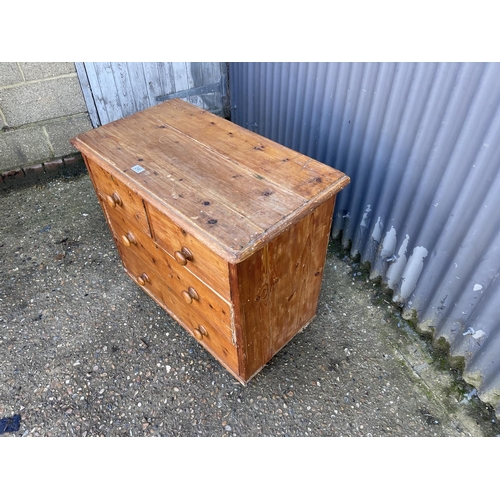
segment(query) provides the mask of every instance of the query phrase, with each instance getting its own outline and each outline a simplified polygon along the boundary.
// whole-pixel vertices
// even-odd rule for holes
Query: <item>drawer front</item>
[[[108,214],[113,214],[129,221],[145,233],[150,234],[149,224],[147,218],[142,198],[133,192],[94,162],[87,158],[86,161],[96,188],[97,194],[105,207]]]
[[[230,290],[228,264],[224,259],[213,252],[176,224],[167,216],[161,212],[155,207],[147,203],[146,205],[153,234],[155,241],[188,270],[195,275],[228,300],[230,300]]]
[[[218,328],[214,319],[214,315],[206,315],[200,311],[197,305],[205,307],[209,300],[205,298],[205,303],[200,299],[199,304],[193,304],[197,301],[187,304],[179,292],[180,288],[177,284],[178,278],[174,273],[160,275],[149,265],[138,258],[134,251],[118,243],[121,252],[124,265],[127,271],[137,284],[141,287],[160,304],[200,343],[220,361],[238,375],[238,362],[237,349],[228,338],[228,333],[227,325],[223,328]]]
[[[162,296],[166,299],[168,291],[169,302],[163,301],[172,311],[182,310],[182,315],[192,319],[191,324],[200,323],[218,332],[232,342],[232,327],[231,308],[230,304],[216,294],[206,285],[190,273],[157,245],[152,239],[120,219],[110,217],[110,223],[114,234],[119,245],[120,252],[124,260],[125,267],[138,276],[144,272],[152,271],[160,277],[165,286],[162,290]]]

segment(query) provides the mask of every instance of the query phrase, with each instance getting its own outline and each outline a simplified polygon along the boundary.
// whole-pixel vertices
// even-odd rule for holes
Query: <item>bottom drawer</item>
[[[236,347],[220,332],[202,319],[190,309],[188,304],[178,296],[169,284],[148,265],[131,253],[127,252],[122,246],[118,245],[122,256],[122,260],[126,270],[133,280],[173,317],[180,324],[219,361],[238,377],[238,360]]]
[[[176,300],[181,302],[189,316],[194,318],[194,323],[200,323],[212,328],[225,335],[227,339],[233,343],[232,310],[231,305],[217,294],[204,283],[188,271],[166,252],[162,249],[148,236],[136,230],[128,221],[108,215],[109,222],[122,256],[130,264],[139,259],[146,267],[157,274],[168,287],[169,291],[173,294],[172,301]]]

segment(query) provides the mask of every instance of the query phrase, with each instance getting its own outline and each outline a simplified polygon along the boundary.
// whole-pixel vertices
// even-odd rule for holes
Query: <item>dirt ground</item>
[[[327,259],[322,292],[316,319],[290,343],[245,387],[234,380],[230,374],[125,275],[87,174],[0,193],[1,230],[0,237],[0,419],[20,415],[19,431],[5,432],[0,437],[70,436],[304,436],[327,437],[350,436],[500,436],[500,427],[491,408],[482,404],[441,355],[400,317],[400,313],[376,283],[368,281],[365,270],[332,242]]]

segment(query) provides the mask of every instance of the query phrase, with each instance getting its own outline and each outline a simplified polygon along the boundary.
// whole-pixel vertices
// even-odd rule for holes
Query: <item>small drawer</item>
[[[181,307],[194,321],[218,331],[232,342],[233,336],[231,305],[215,293],[204,283],[190,273],[146,235],[116,218],[111,218],[110,221],[125,267],[137,274],[142,269],[147,272],[152,271],[160,276],[165,285],[163,289],[163,295],[165,299],[168,291],[171,307]]]
[[[225,298],[230,301],[230,289],[228,264],[224,259],[213,252],[176,224],[166,215],[150,204],[146,203],[148,213],[154,239],[163,248],[181,265],[198,277]]]
[[[146,213],[142,198],[130,190],[113,176],[100,167],[94,162],[87,158],[87,165],[90,171],[97,193],[106,212],[110,215],[115,214],[119,217],[128,220],[144,232],[149,235],[150,231]]]
[[[213,312],[203,310],[209,302],[208,298],[202,301],[201,294],[205,292],[200,290],[199,305],[195,299],[189,305],[179,291],[181,287],[177,283],[179,277],[166,272],[161,276],[152,268],[135,255],[133,251],[125,250],[123,246],[119,244],[125,268],[134,281],[172,316],[213,355],[237,375],[238,373],[238,363],[237,348],[230,340],[230,332],[227,325],[221,328],[219,324],[220,319],[215,319]]]

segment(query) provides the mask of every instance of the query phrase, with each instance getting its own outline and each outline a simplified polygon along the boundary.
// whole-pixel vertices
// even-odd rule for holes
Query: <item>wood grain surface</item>
[[[242,260],[285,228],[347,185],[349,178],[339,171],[297,153],[203,110],[179,100],[172,100],[77,136],[72,141],[75,146],[118,178],[132,190],[140,190],[144,199],[152,205],[165,208],[175,222],[188,230],[197,239],[230,262]],[[136,174],[131,168],[139,164],[146,170]]]
[[[334,196],[307,216],[244,261],[230,267],[235,314],[236,334],[242,349],[240,365],[242,370],[241,375],[246,381],[254,376],[270,359],[314,318],[317,308],[323,273],[335,199]]]
[[[255,376],[276,353],[311,322],[317,309],[336,195],[350,180],[343,173],[179,100],[173,100],[80,135],[72,141],[82,152],[126,271],[135,282],[176,320],[241,382],[245,383]]]

